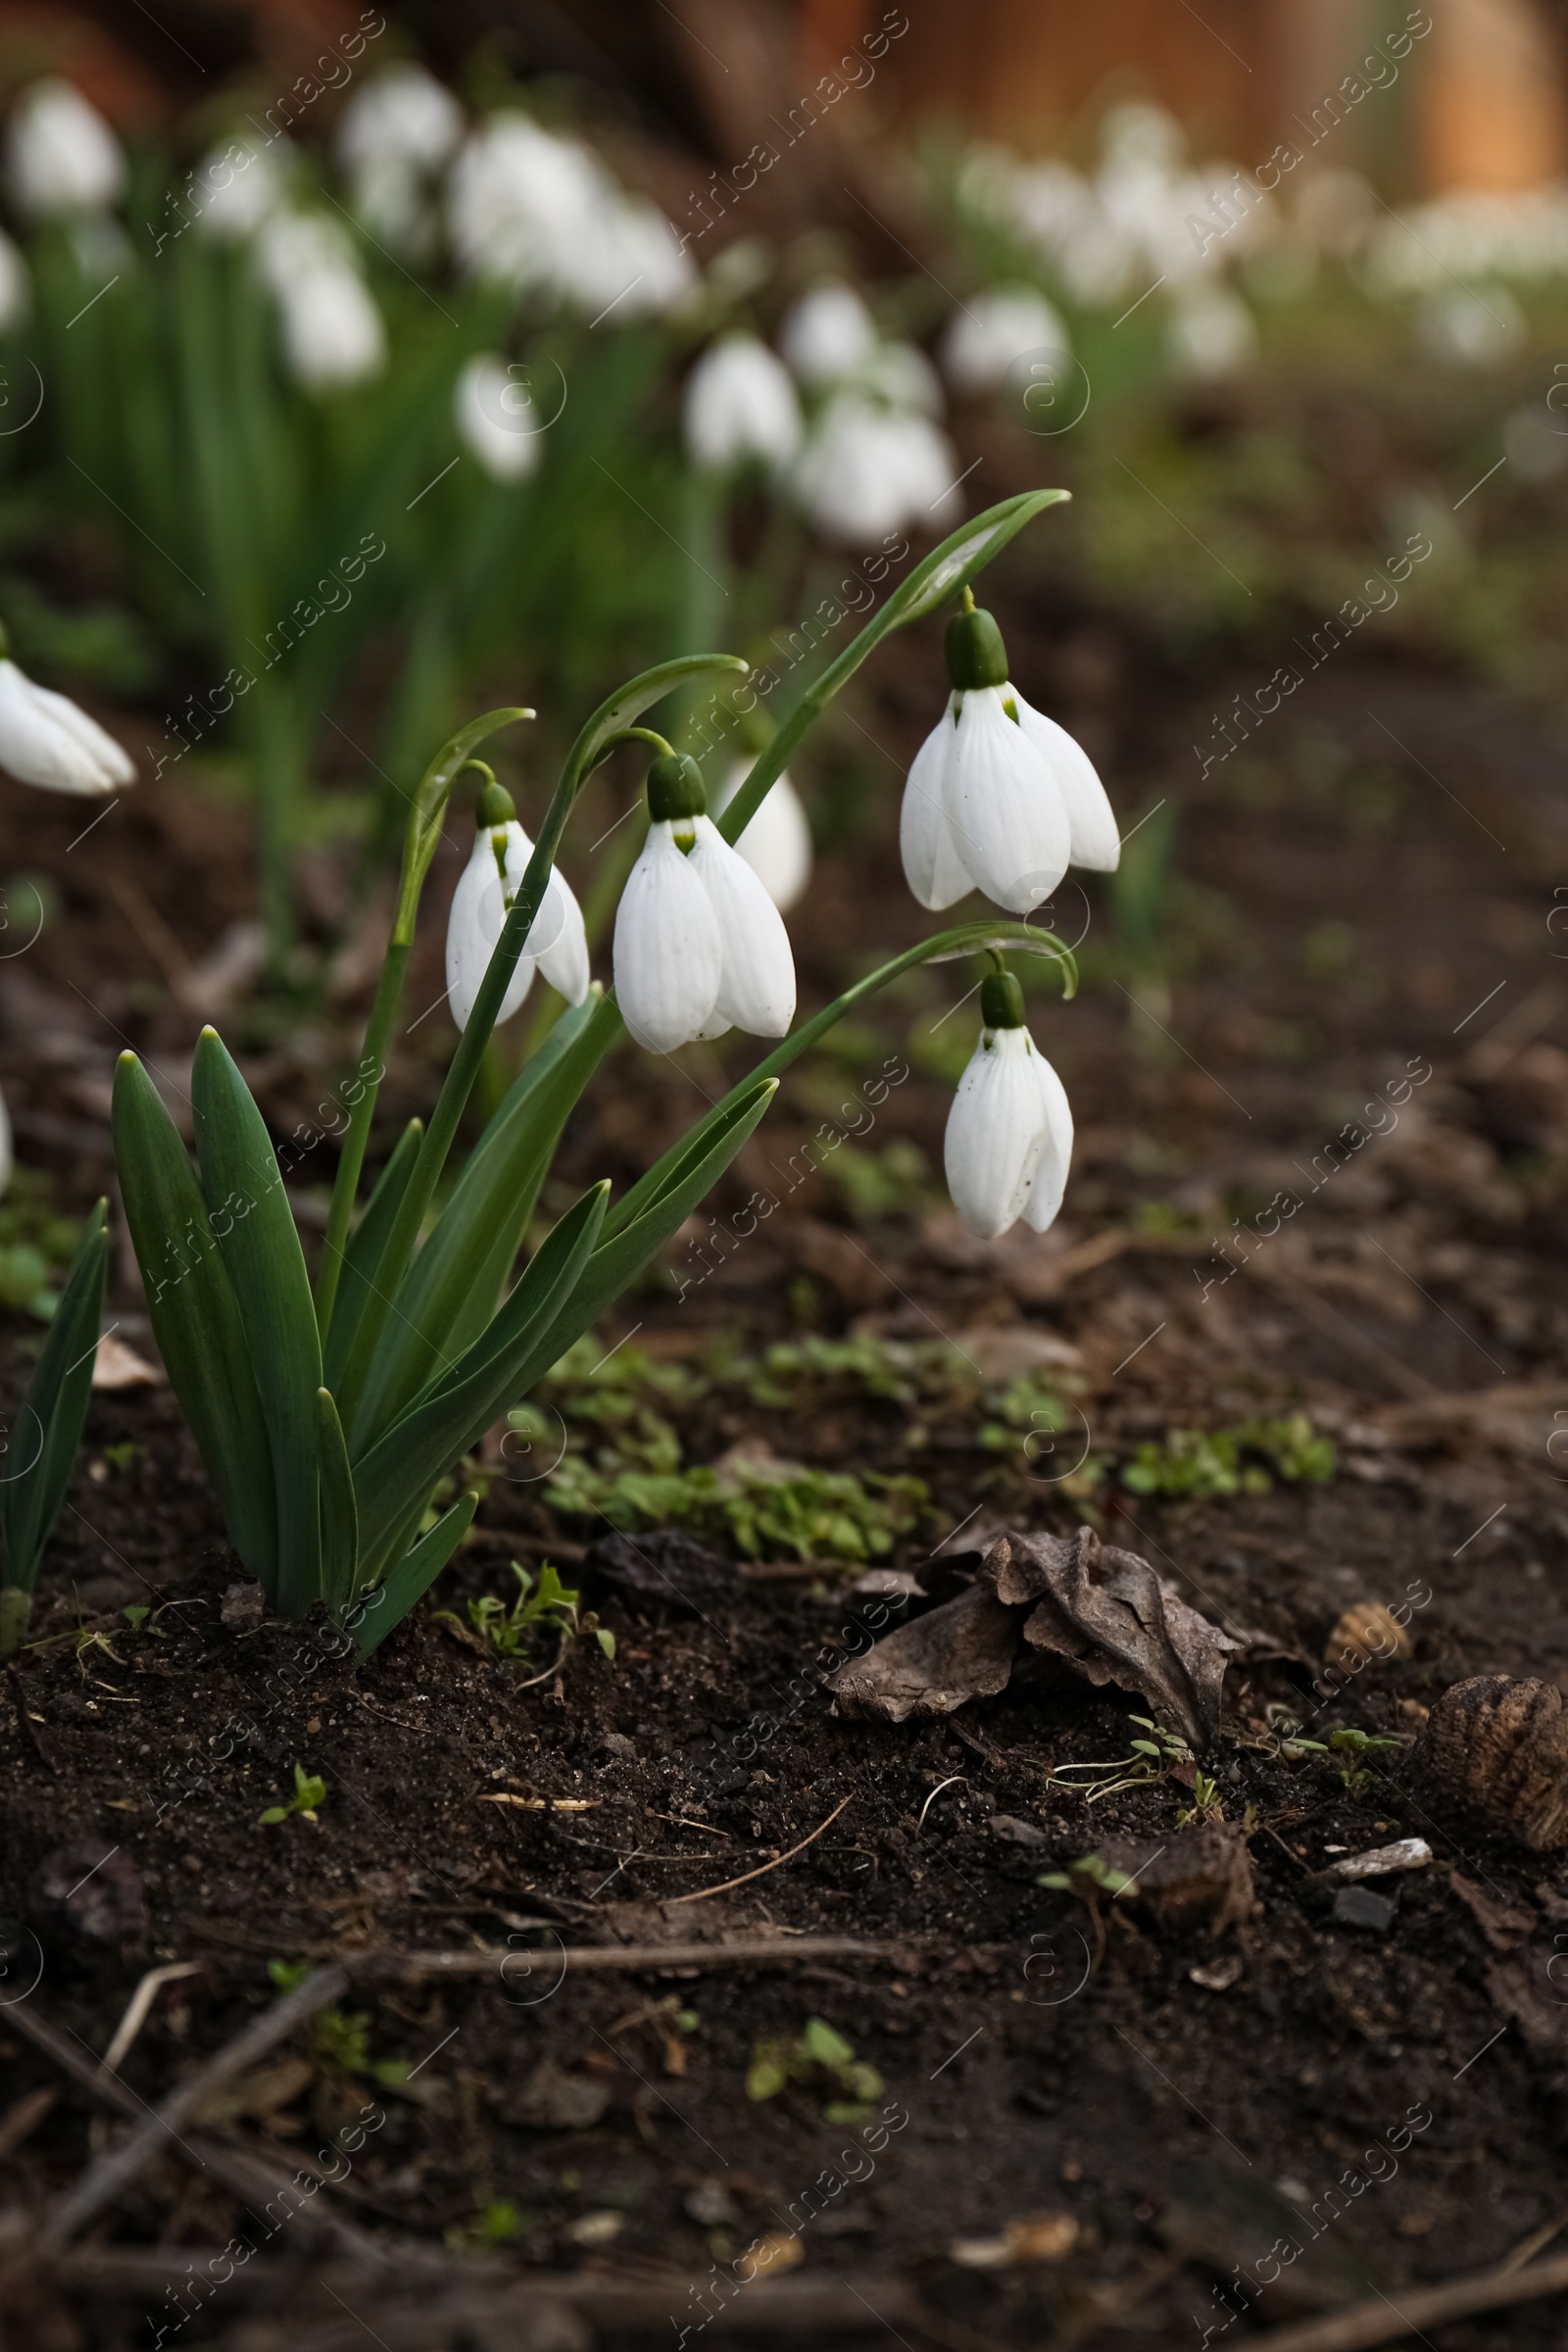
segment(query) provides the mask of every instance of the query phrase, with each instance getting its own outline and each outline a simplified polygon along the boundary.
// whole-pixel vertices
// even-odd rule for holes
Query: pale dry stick
[[[1568,2255],[1522,2268],[1494,2268],[1435,2286],[1403,2291],[1397,2305],[1383,2295],[1325,2318],[1269,2331],[1256,2339],[1260,2352],[1365,2352],[1365,2348],[1393,2342],[1449,2322],[1568,2291]]]
[[[557,1959],[566,1973],[640,1973],[675,1969],[700,1971],[851,1958],[875,1958],[906,1965],[908,1945],[829,1936],[753,1938],[724,1944],[695,1942],[566,1947],[537,1955]],[[515,1949],[490,1946],[475,1950],[344,1955],[357,1980],[414,1982],[485,1976],[520,1956]]]
[[[58,2251],[119,2196],[169,2139],[179,2140],[180,2128],[194,2116],[212,2092],[250,2067],[306,2020],[347,1990],[349,1979],[342,1967],[331,1965],[314,1971],[306,1982],[268,2010],[177,2088],[116,2149],[97,2162],[56,2204],[41,2236],[49,2249]]]
[[[203,1963],[179,1961],[147,1972],[136,1986],[100,2064],[100,2076],[114,2075],[133,2044],[151,2009],[158,1992],[165,1984],[184,1979],[201,1972]]]
[[[714,1886],[695,1891],[673,1898],[671,1906],[706,1899],[715,1894],[729,1891],[776,1869],[806,1849],[830,1827],[852,1801],[852,1796],[846,1796],[828,1817],[807,1838],[784,1853],[752,1871]]]

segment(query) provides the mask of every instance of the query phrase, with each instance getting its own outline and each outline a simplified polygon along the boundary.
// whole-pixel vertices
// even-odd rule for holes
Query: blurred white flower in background
[[[894,407],[935,418],[942,415],[945,403],[940,377],[923,351],[911,342],[900,340],[877,344],[854,372],[853,388],[873,393]]]
[[[314,392],[341,389],[380,373],[387,361],[387,340],[381,317],[358,270],[350,241],[336,223],[322,215],[290,213],[274,215],[264,224],[256,246],[259,268],[280,306],[286,362],[299,384]]]
[[[128,177],[123,153],[109,123],[70,82],[53,77],[31,85],[12,113],[7,137],[7,169],[12,191],[20,210],[37,219],[60,219],[108,209],[123,195]]]
[[[863,547],[906,527],[933,534],[950,524],[961,511],[961,495],[956,483],[957,462],[951,442],[927,416],[879,407],[856,391],[834,394],[815,420],[791,475],[795,496],[820,534],[849,547]]]
[[[464,129],[463,110],[451,92],[419,66],[405,63],[388,69],[352,95],[337,123],[335,147],[349,184],[351,208],[368,232],[397,252],[425,258],[434,246],[436,223],[430,201],[434,176],[458,148]]]
[[[1518,351],[1528,339],[1528,324],[1519,304],[1506,288],[1494,282],[1483,290],[1452,286],[1433,290],[1423,299],[1418,316],[1418,331],[1421,344],[1432,357],[1446,364],[1485,368],[1495,367]]]
[[[193,174],[190,198],[200,234],[217,243],[237,243],[254,235],[280,205],[299,156],[288,140],[263,142],[247,134],[214,148]]]
[[[992,391],[1003,385],[1013,363],[1028,352],[1070,353],[1070,338],[1058,312],[1040,292],[1026,285],[1000,285],[975,294],[952,316],[941,342],[942,368],[956,390],[967,394]]]
[[[800,409],[791,375],[778,358],[754,335],[734,332],[710,344],[696,363],[686,382],[683,406],[684,440],[689,458],[702,469],[718,471],[755,459],[777,470],[795,455],[803,435]]]
[[[494,479],[507,484],[522,480],[536,471],[542,450],[542,432],[523,379],[514,376],[504,359],[486,352],[469,358],[457,382],[454,405],[456,426],[465,447]]]
[[[30,307],[30,281],[23,253],[13,240],[0,229],[0,334],[6,333],[25,318]]]
[[[1204,284],[1183,293],[1173,307],[1169,327],[1169,343],[1172,361],[1182,372],[1199,377],[1215,377],[1236,371],[1254,356],[1257,345],[1256,325],[1245,300],[1223,284]]]
[[[68,697],[34,684],[11,659],[0,656],[0,767],[21,781],[48,790],[92,797],[106,795],[136,780],[135,766],[122,746]]]
[[[649,200],[626,196],[597,156],[579,142],[546,131],[517,110],[493,115],[463,146],[448,176],[447,211],[452,243],[460,263],[468,273],[509,282],[519,292],[541,290],[594,315],[612,309],[618,318],[661,315],[683,303],[697,283],[695,271],[664,216]]]
[[[872,317],[858,294],[846,284],[830,283],[817,286],[799,298],[788,312],[781,326],[779,340],[783,357],[799,381],[808,386],[821,386],[853,374],[872,359],[878,341]]]
[[[788,774],[780,773],[734,846],[763,884],[779,912],[786,911],[801,899],[809,879],[812,862],[812,843],[807,811]],[[712,795],[712,813],[721,815],[750,771],[752,762],[743,759],[732,765]]]

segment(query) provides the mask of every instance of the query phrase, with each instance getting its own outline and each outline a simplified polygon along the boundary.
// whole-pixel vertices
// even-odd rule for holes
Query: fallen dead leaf
[[[988,1588],[977,1584],[876,1643],[862,1658],[846,1663],[829,1681],[842,1712],[893,1722],[946,1715],[974,1698],[998,1694],[1009,1681],[1018,1645],[1019,1612],[1002,1605]]]
[[[476,1800],[531,1811],[551,1811],[566,1813],[578,1813],[597,1808],[604,1800],[592,1800],[519,1795],[507,1792],[482,1792]]]
[[[165,1376],[159,1368],[144,1359],[113,1333],[105,1333],[97,1342],[91,1383],[93,1391],[123,1391],[138,1387],[164,1385]]]
[[[1001,2234],[990,2238],[955,2239],[949,2246],[950,2259],[965,2269],[996,2270],[1034,2266],[1059,2260],[1072,2250],[1080,2233],[1078,2221],[1066,2212],[1046,2210],[1019,2217],[1006,2225]]]

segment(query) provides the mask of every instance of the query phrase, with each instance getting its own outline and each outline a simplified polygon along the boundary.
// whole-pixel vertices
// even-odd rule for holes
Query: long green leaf
[[[33,1589],[40,1557],[63,1501],[80,1441],[90,1396],[108,1257],[107,1201],[100,1200],[90,1215],[21,1412],[12,1448],[13,1465],[3,1491],[4,1551],[3,1583],[28,1592]]]
[[[564,1014],[544,1046],[514,1081],[477,1145],[403,1285],[352,1423],[351,1438],[361,1453],[432,1379],[466,1351],[493,1315],[501,1287],[514,1259],[563,1127],[598,1060],[601,995]]]
[[[317,1394],[320,1479],[321,1595],[330,1614],[339,1616],[354,1596],[358,1580],[359,1545],[357,1505],[353,1478],[336,1405],[329,1390],[322,1386]]]
[[[193,1064],[192,1094],[200,1176],[210,1217],[237,1299],[271,1446],[276,1488],[278,1542],[277,1606],[284,1615],[302,1615],[320,1595],[320,1534],[317,1393],[322,1380],[318,1334],[304,1258],[276,1155],[260,1111],[220,1038],[210,1026],[201,1032]]]
[[[432,1392],[413,1405],[354,1466],[361,1527],[362,1575],[374,1575],[384,1561],[391,1540],[410,1511],[426,1497],[436,1482],[494,1420],[501,1407],[491,1399],[510,1394],[513,1364],[528,1354],[535,1336],[566,1299],[586,1265],[602,1228],[608,1184],[601,1184],[584,1196],[551,1232],[485,1334]]]
[[[230,1540],[246,1566],[275,1601],[277,1578],[277,1518],[271,1450],[239,1307],[186,1152],[150,1079],[134,1054],[121,1055],[114,1082],[113,1125],[116,1155],[130,1235],[144,1283],[149,1316],[166,1368],[219,1496]]]
[[[376,1288],[381,1256],[401,1200],[416,1162],[423,1123],[416,1118],[410,1121],[372,1190],[370,1199],[346,1250],[331,1326],[323,1346],[323,1378],[334,1392],[351,1348],[365,1302]]]
[[[478,1497],[471,1493],[463,1496],[409,1551],[378,1588],[362,1600],[354,1637],[357,1656],[362,1663],[397,1626],[428,1589],[449,1560],[476,1513]]]

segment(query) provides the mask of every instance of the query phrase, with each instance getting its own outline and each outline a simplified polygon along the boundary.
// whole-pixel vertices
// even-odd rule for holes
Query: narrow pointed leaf
[[[585,724],[569,753],[564,774],[575,784],[604,759],[612,738],[669,693],[706,675],[744,677],[750,665],[740,657],[714,654],[683,657],[661,664],[631,679],[604,702]]]
[[[535,714],[523,707],[505,707],[480,715],[456,733],[430,762],[414,796],[407,830],[398,907],[393,930],[394,943],[405,946],[412,944],[421,887],[439,842],[454,778],[479,744],[504,727]]]
[[[355,1635],[356,1654],[361,1661],[368,1657],[416,1603],[448,1562],[475,1515],[478,1497],[470,1493],[462,1497],[407,1554],[377,1589],[366,1595],[360,1607]]]
[[[320,1538],[317,1391],[321,1385],[320,1349],[310,1285],[278,1160],[258,1106],[217,1032],[208,1027],[201,1033],[193,1065],[192,1095],[201,1182],[209,1213],[240,1311],[271,1447],[276,1491],[278,1541],[277,1606],[284,1615],[302,1615],[320,1595]]]
[[[423,1129],[421,1120],[411,1119],[379,1177],[363,1215],[347,1246],[330,1330],[323,1347],[323,1377],[334,1392],[351,1349],[365,1304],[376,1287],[382,1253],[400,1203],[415,1169]]]
[[[323,1387],[317,1394],[320,1480],[321,1596],[330,1614],[337,1616],[348,1606],[357,1589],[359,1548],[357,1504],[352,1473],[336,1405],[329,1390]]]
[[[6,1482],[0,1494],[5,1535],[4,1584],[31,1592],[44,1546],[63,1501],[80,1442],[90,1396],[108,1256],[107,1202],[98,1201],[75,1251],[67,1283],[17,1422],[6,1461]]]
[[[154,1335],[179,1403],[197,1441],[235,1549],[272,1600],[276,1600],[277,1520],[271,1450],[240,1310],[185,1149],[141,1062],[128,1052],[120,1057],[114,1082],[113,1124],[116,1155],[129,1231],[142,1276]]]

